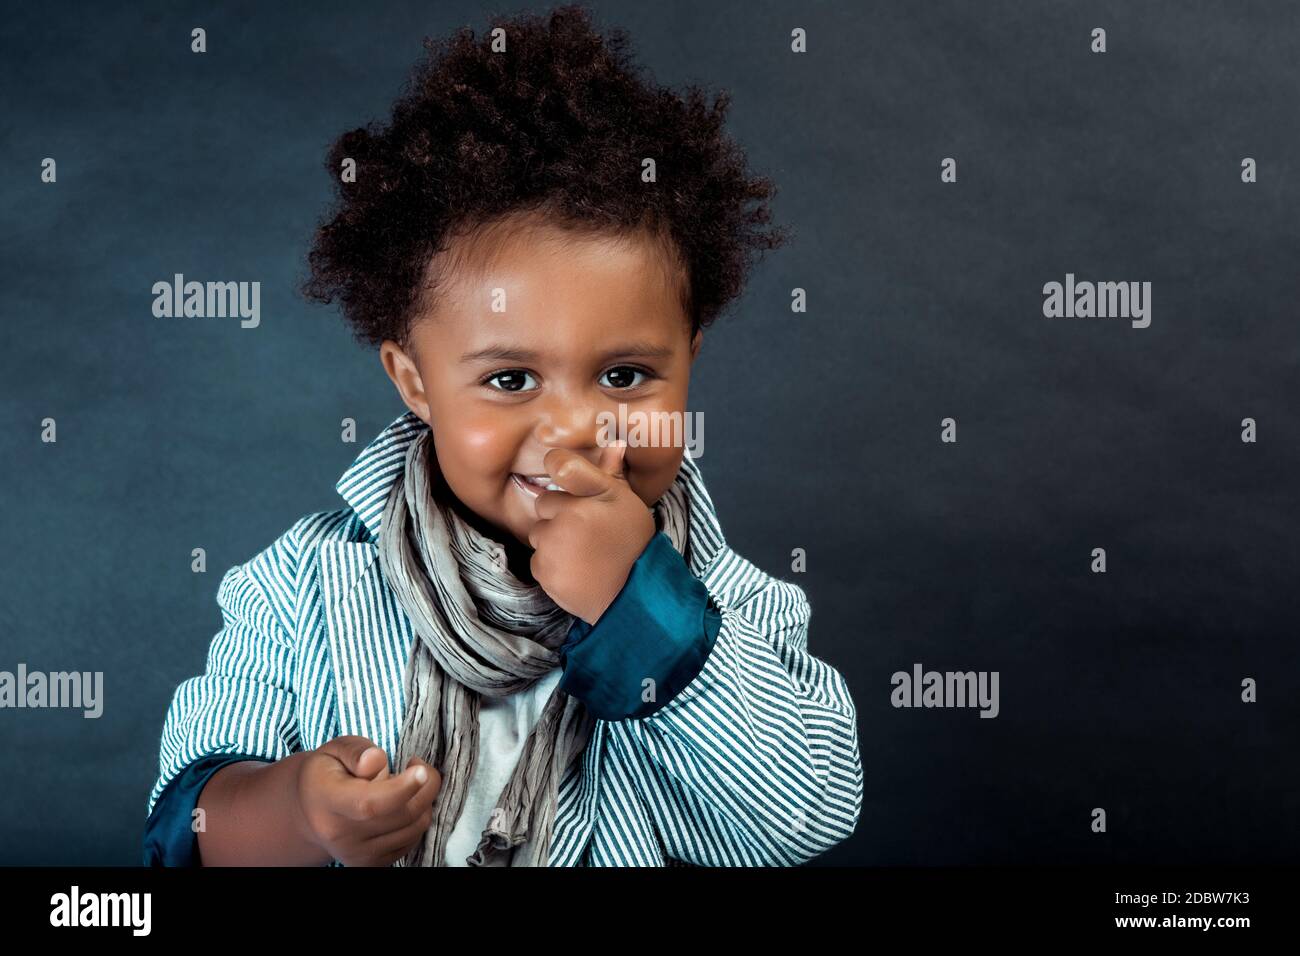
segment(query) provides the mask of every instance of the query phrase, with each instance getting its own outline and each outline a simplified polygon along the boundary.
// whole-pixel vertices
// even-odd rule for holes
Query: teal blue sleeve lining
[[[604,720],[643,719],[665,706],[699,674],[711,652],[721,625],[721,615],[703,583],[691,573],[684,559],[663,532],[657,532],[633,566],[623,588],[593,627],[577,617],[559,651],[564,673],[559,684],[560,689],[584,702],[593,716]]]
[[[192,867],[201,865],[196,834],[192,828],[193,813],[203,788],[215,772],[229,763],[252,760],[271,762],[264,757],[241,754],[221,753],[207,755],[194,761],[169,782],[155,803],[145,826],[143,845],[143,865],[147,867]]]

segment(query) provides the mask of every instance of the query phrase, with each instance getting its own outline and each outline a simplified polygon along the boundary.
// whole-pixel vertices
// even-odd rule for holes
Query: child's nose
[[[542,410],[534,430],[537,441],[544,446],[576,449],[593,449],[597,447],[598,420],[599,408],[583,403],[566,403],[562,405],[556,403]]]

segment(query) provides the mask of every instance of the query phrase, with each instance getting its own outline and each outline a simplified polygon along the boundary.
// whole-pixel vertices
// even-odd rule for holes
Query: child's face
[[[598,465],[601,457],[599,412],[608,412],[618,421],[620,402],[632,422],[638,413],[686,413],[690,367],[701,342],[701,333],[694,335],[661,263],[662,254],[652,242],[622,243],[598,236],[571,237],[572,245],[555,244],[556,233],[548,229],[507,234],[497,252],[463,269],[441,297],[437,309],[413,324],[409,354],[392,341],[382,343],[381,360],[408,407],[431,427],[438,463],[448,485],[465,507],[525,545],[536,520],[534,491],[518,477],[544,475],[546,453],[553,448],[571,449]],[[682,447],[627,447],[623,472],[633,491],[650,507],[670,488],[680,468]],[[492,309],[504,294],[504,312]]]

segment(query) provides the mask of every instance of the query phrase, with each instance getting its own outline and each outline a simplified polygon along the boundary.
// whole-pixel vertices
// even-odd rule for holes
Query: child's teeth
[[[546,490],[551,491],[560,491],[562,490],[557,484],[551,483],[546,486]]]

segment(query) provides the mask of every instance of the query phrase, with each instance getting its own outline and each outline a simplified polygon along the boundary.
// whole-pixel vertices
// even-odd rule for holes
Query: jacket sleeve
[[[704,585],[693,576],[666,534],[656,533],[632,567],[623,588],[593,627],[576,617],[559,652],[564,673],[558,689],[583,701],[594,717],[609,721],[646,717],[657,711],[684,689],[701,670],[720,629],[721,618]]]
[[[159,774],[149,796],[144,846],[146,865],[193,865],[197,838],[188,821],[203,784],[222,765],[221,755],[274,761],[301,749],[294,685],[295,647],[292,615],[296,561],[295,525],[256,557],[225,572],[216,593],[224,624],[209,645],[205,673],[183,681],[176,690],[163,723],[159,759]]]
[[[146,823],[143,844],[143,865],[147,867],[192,867],[200,864],[194,813],[200,796],[208,780],[220,769],[230,763],[263,759],[253,755],[222,753],[205,756],[190,764],[179,774],[171,779],[155,803]]]
[[[855,707],[842,674],[806,651],[810,606],[801,587],[768,576],[728,549],[709,579],[753,582],[756,586],[722,608],[722,627],[701,670],[681,692],[651,716],[611,723],[613,745],[622,749],[669,856],[701,866],[797,865],[849,838],[857,825],[863,794],[863,775],[859,751]]]

